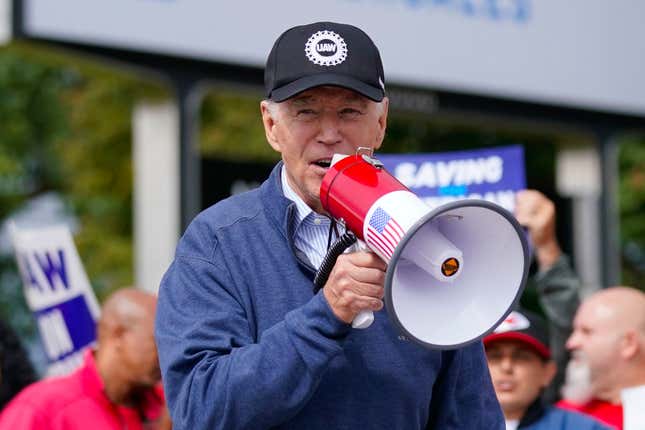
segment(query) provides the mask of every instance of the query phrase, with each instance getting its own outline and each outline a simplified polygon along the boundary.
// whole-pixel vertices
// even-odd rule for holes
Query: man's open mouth
[[[318,160],[312,163],[324,168],[329,168],[331,163],[331,160],[329,159],[321,159],[323,160]]]

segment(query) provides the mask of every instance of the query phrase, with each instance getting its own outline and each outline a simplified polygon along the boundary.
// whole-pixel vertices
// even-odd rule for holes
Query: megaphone
[[[352,156],[336,155],[321,184],[320,195],[322,206],[331,216],[342,223],[387,263],[384,302],[390,319],[406,337],[427,347],[435,349],[453,349],[481,339],[495,328],[512,311],[524,288],[528,272],[528,246],[523,230],[512,215],[500,206],[483,200],[462,200],[446,204],[431,210],[411,191],[386,171],[378,160],[363,152]],[[358,315],[357,319],[370,322],[370,310]]]

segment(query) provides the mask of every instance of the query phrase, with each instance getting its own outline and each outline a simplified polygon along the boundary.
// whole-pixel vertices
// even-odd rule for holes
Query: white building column
[[[134,236],[135,256],[135,274],[136,284],[139,288],[156,293],[162,277],[172,260],[179,235],[180,215],[179,120],[179,113],[176,105],[172,102],[154,103],[144,101],[137,104],[133,113]]]
[[[600,209],[600,198],[602,186],[600,157],[597,148],[593,146],[565,148],[558,151],[556,166],[556,185],[559,194],[573,199],[573,234],[574,264],[583,284],[582,296],[586,296],[601,287],[603,283],[603,275],[601,266],[602,256],[602,243]]]
[[[0,0],[0,46],[7,44],[11,40],[12,36],[13,19],[12,12],[12,0]]]

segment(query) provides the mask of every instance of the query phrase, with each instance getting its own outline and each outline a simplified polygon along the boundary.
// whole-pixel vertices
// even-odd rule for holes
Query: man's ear
[[[379,131],[376,137],[376,141],[374,146],[374,150],[378,150],[381,146],[383,142],[385,135],[387,124],[387,120],[389,105],[389,99],[385,96],[382,101],[381,109],[382,109],[377,121],[378,121]]]
[[[271,112],[269,108],[269,101],[263,100],[260,104],[261,114],[266,137],[267,141],[274,150],[281,153],[281,147],[277,138],[275,128],[276,125],[275,112]]]
[[[547,387],[551,382],[555,376],[557,371],[557,365],[553,360],[549,360],[544,363],[544,370],[542,382],[542,388]]]
[[[127,330],[125,326],[114,321],[106,321],[102,320],[98,325],[97,330],[97,338],[99,343],[104,345],[109,344],[116,346],[118,350],[121,346],[125,337],[125,334]]]
[[[630,359],[638,354],[641,344],[640,335],[634,330],[628,330],[622,337],[619,344],[620,351],[620,355],[625,359]]]

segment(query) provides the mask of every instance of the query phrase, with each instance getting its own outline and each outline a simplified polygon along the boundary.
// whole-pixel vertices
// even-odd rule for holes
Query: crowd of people
[[[517,309],[491,334],[484,339],[492,380],[505,417],[507,430],[524,429],[623,429],[625,412],[622,397],[627,390],[637,390],[645,385],[645,294],[638,289],[620,286],[602,289],[586,298],[580,304],[580,282],[558,244],[555,232],[555,209],[553,203],[538,191],[528,190],[518,194],[516,217],[527,228],[533,245],[538,271],[532,279],[540,299],[541,309],[546,316],[549,324],[540,316],[523,309]],[[631,428],[636,429],[645,427],[644,418],[635,418]],[[558,370],[567,377],[555,379]],[[638,408],[636,399],[629,408]],[[645,399],[641,393],[641,402]]]
[[[261,188],[221,201],[198,216],[187,229],[156,296],[133,288],[120,289],[105,301],[97,327],[97,346],[86,351],[82,366],[67,376],[37,381],[17,338],[2,326],[0,430],[31,429],[189,429],[288,428],[445,429],[622,430],[638,411],[637,390],[645,388],[645,294],[634,287],[603,288],[581,301],[580,282],[556,238],[554,203],[536,189],[518,193],[514,216],[528,231],[536,267],[528,288],[537,293],[540,309],[517,308],[482,341],[446,352],[423,348],[403,338],[381,311],[386,264],[374,254],[365,250],[340,255],[325,285],[316,293],[311,284],[332,240],[339,236],[320,203],[319,186],[334,153],[354,153],[359,147],[379,150],[384,140],[388,111],[380,53],[368,35],[351,25],[323,22],[290,28],[277,39],[269,55],[265,75],[266,98],[260,105],[267,141],[283,158]],[[352,319],[365,310],[376,311],[375,323],[367,330],[351,330]],[[335,43],[339,51],[315,52],[310,40]]]

